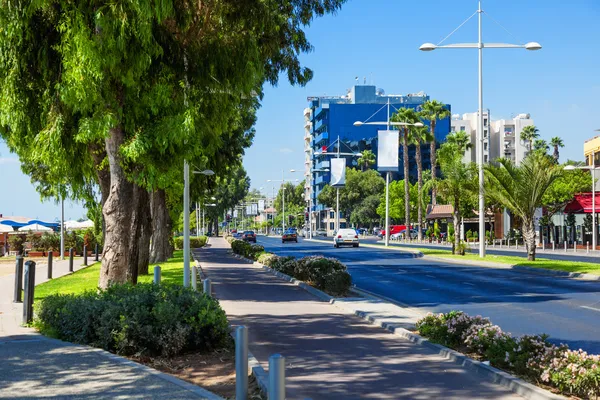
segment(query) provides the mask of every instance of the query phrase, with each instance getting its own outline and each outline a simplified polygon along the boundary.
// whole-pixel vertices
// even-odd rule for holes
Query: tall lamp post
[[[565,170],[573,170],[577,169],[590,170],[592,179],[592,248],[595,252],[597,245],[597,239],[596,212],[595,189],[595,181],[596,183],[595,174],[595,170],[600,168],[595,166],[595,152],[592,152],[592,165],[588,166],[577,166],[569,165],[564,167]]]
[[[282,188],[283,188],[282,193],[282,234],[285,230],[285,187],[284,185],[286,181],[289,182],[291,181],[298,182],[298,179],[293,180],[284,178],[284,170],[282,170],[282,179],[280,180],[274,180],[270,179],[266,181],[269,182],[281,182]],[[295,168],[290,170],[291,174],[296,172]]]
[[[543,47],[537,42],[529,42],[525,44],[485,43],[482,42],[482,30],[481,15],[484,11],[481,8],[481,1],[479,0],[477,13],[478,15],[478,43],[464,43],[444,45],[440,45],[445,39],[437,45],[430,43],[425,43],[420,46],[419,50],[424,51],[432,51],[436,49],[478,49],[478,87],[479,99],[478,108],[477,149],[477,158],[479,177],[479,257],[485,257],[485,224],[484,178],[483,165],[483,82],[482,74],[483,70],[482,58],[483,54],[483,48],[522,48],[528,50],[538,50]],[[474,13],[465,23],[475,15]]]
[[[330,170],[326,168],[322,168],[324,169],[312,169],[310,170],[311,176],[311,182],[309,196],[309,239],[313,238],[312,220],[312,216],[313,212],[312,209],[313,205],[312,196],[314,179],[313,178],[313,173],[318,172],[329,172]]]
[[[184,208],[183,206],[184,215],[184,287],[190,287],[190,239],[189,232],[190,228],[189,209],[189,186],[190,182],[189,173],[189,164],[184,160]],[[214,171],[208,169],[201,171],[193,171],[194,174],[200,174],[208,176],[214,175]]]
[[[388,98],[387,111],[387,122],[366,122],[358,121],[354,122],[354,126],[359,127],[365,125],[387,125],[387,128],[389,131],[391,126],[405,126],[424,127],[423,123],[419,122],[415,123],[410,123],[396,122],[390,121],[390,102]],[[389,223],[389,191],[390,173],[389,170],[386,174],[386,191],[385,224],[385,246],[389,246],[389,238],[390,234]],[[410,227],[406,227],[407,231],[410,235]],[[406,176],[405,179],[409,179]]]

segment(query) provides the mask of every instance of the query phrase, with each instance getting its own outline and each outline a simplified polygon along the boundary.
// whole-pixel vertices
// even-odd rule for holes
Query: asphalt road
[[[309,255],[320,255],[338,258],[347,265],[356,287],[384,296],[423,312],[446,312],[452,310],[461,310],[469,314],[486,316],[505,331],[510,332],[514,335],[548,333],[554,341],[567,344],[573,348],[581,348],[592,353],[600,354],[600,282],[585,281],[565,278],[547,277],[521,271],[499,268],[464,266],[415,258],[410,253],[366,247],[333,249],[332,242],[318,241],[304,241],[282,244],[280,239],[259,237],[259,242],[268,250],[281,255],[292,255],[298,257]]]

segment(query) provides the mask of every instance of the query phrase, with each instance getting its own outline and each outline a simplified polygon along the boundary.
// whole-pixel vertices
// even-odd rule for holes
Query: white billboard
[[[260,211],[264,211],[265,209],[265,201],[264,199],[260,199],[259,201],[258,199],[258,210]]]
[[[346,158],[332,158],[330,163],[331,167],[330,166],[331,176],[330,185],[333,187],[341,187],[345,186]]]
[[[252,207],[251,205],[247,205],[246,208],[246,216],[248,216],[252,215]]]
[[[399,131],[395,130],[382,130],[378,132],[378,144],[377,167],[378,171],[389,172],[393,172],[398,171],[399,163],[398,151],[399,145]]]
[[[236,208],[233,212],[233,218],[238,218],[238,211]]]

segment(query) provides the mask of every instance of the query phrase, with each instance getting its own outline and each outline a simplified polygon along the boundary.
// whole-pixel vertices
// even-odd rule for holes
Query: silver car
[[[334,243],[334,247],[337,248],[341,246],[348,246],[359,247],[359,238],[357,232],[353,229],[341,229],[335,233],[333,239]]]

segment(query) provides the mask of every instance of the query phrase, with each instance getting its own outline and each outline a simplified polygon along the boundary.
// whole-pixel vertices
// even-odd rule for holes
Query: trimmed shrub
[[[348,291],[351,285],[351,278],[347,271],[346,266],[338,260],[334,258],[328,258],[320,256],[310,256],[302,258],[298,261],[297,266],[294,272],[294,276],[300,280],[306,281],[317,288],[325,291],[331,295],[345,295]]]
[[[203,247],[206,243],[208,238],[206,236],[192,237],[191,235],[190,240],[190,248],[198,248]],[[174,238],[174,245],[176,250],[182,250],[184,245],[184,238],[183,236],[179,236]]]
[[[295,275],[295,271],[297,268],[297,262],[294,256],[287,256],[285,257],[277,257],[272,263],[270,267],[275,270],[290,276],[296,277]]]
[[[265,252],[264,252],[258,256],[257,261],[262,264],[266,266],[271,267],[273,262],[279,257],[271,253]]]
[[[62,340],[99,347],[117,354],[128,355],[152,355],[171,356],[192,350],[206,351],[230,346],[229,326],[225,313],[220,307],[217,300],[188,288],[172,285],[135,284],[112,285],[108,290],[97,292],[90,291],[77,295],[51,295],[42,300],[36,307],[37,314],[35,324],[42,333]]]
[[[9,246],[11,251],[15,251],[20,255],[24,254],[23,253],[25,240],[25,235],[9,235],[8,240]]]

